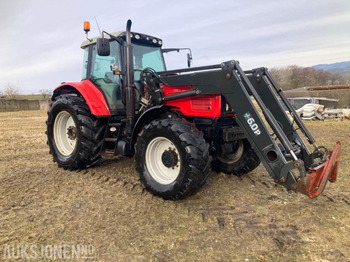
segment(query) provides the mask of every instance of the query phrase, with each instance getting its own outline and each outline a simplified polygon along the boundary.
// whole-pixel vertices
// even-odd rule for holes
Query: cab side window
[[[114,68],[121,68],[120,51],[120,45],[115,41],[110,41],[110,56],[98,56],[97,51],[96,45],[92,45],[92,54],[91,75],[90,77],[92,81],[102,89],[107,99],[107,101],[111,110],[119,110],[124,108],[124,104],[122,102],[121,96],[120,75],[114,75],[111,69],[111,65]]]

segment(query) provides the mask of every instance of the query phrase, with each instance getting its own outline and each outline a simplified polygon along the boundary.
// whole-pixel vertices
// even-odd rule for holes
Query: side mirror
[[[191,67],[192,57],[193,56],[189,53],[187,53],[187,64],[189,68]]]
[[[188,53],[187,54],[187,64],[189,68],[191,67],[192,59],[192,53],[190,48],[168,48],[166,49],[162,49],[162,53],[175,52],[173,51],[179,52],[181,50],[187,50],[190,52]]]
[[[110,46],[109,39],[105,38],[98,38],[96,42],[97,48],[97,52],[99,56],[109,56],[110,54]]]

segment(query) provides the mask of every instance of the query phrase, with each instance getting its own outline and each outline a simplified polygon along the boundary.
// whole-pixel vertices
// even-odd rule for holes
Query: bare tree
[[[326,85],[345,84],[349,84],[349,75],[343,75],[331,73],[323,70],[319,70],[309,67],[301,67],[294,65],[280,68],[272,68],[270,71],[273,76],[282,89],[285,90],[294,89],[300,87],[319,86]]]
[[[20,94],[20,88],[18,86],[8,83],[5,87],[3,91],[3,94],[8,98],[14,98]]]
[[[44,99],[48,98],[52,93],[53,92],[49,89],[40,89],[39,91],[41,95],[42,95]]]
[[[346,84],[350,85],[350,73],[343,75],[344,80],[345,84]]]

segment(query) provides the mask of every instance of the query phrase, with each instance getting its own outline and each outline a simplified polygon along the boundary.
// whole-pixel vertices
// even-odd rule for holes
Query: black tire
[[[233,152],[219,155],[216,158],[213,162],[212,165],[213,170],[224,173],[229,174],[240,176],[252,171],[259,166],[260,162],[259,158],[251,146],[247,139],[236,141],[236,145],[232,144],[232,148]]]
[[[204,184],[210,172],[211,157],[209,153],[209,144],[203,139],[203,134],[192,124],[183,119],[164,119],[162,120],[155,120],[146,125],[139,134],[135,148],[135,156],[136,168],[140,175],[141,182],[145,185],[146,189],[156,195],[169,200],[177,200],[182,199],[197,192]]]
[[[47,126],[47,131],[46,131],[50,153],[53,157],[53,161],[57,163],[59,167],[72,170],[84,168],[95,164],[101,159],[101,148],[103,144],[103,140],[106,126],[106,119],[98,119],[90,113],[90,111],[84,99],[79,96],[71,94],[72,95],[60,95],[53,100],[48,111],[48,118],[46,122]],[[64,132],[67,132],[67,138],[64,137]]]

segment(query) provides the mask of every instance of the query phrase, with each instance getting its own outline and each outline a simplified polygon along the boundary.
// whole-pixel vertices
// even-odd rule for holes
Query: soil
[[[133,159],[118,157],[113,160],[106,160],[96,167],[73,172],[59,168],[53,163],[46,144],[45,127],[46,111],[5,112],[0,114],[0,260],[5,260],[4,251],[7,245],[93,245],[92,258],[77,259],[91,261],[311,261],[350,261],[350,121],[306,122],[320,145],[332,148],[337,140],[342,140],[342,153],[337,183],[328,183],[322,195],[314,200],[300,194],[288,193],[283,187],[275,185],[262,165],[252,172],[241,177],[212,172],[205,186],[198,194],[181,201],[165,201],[147,192],[140,183]]]

